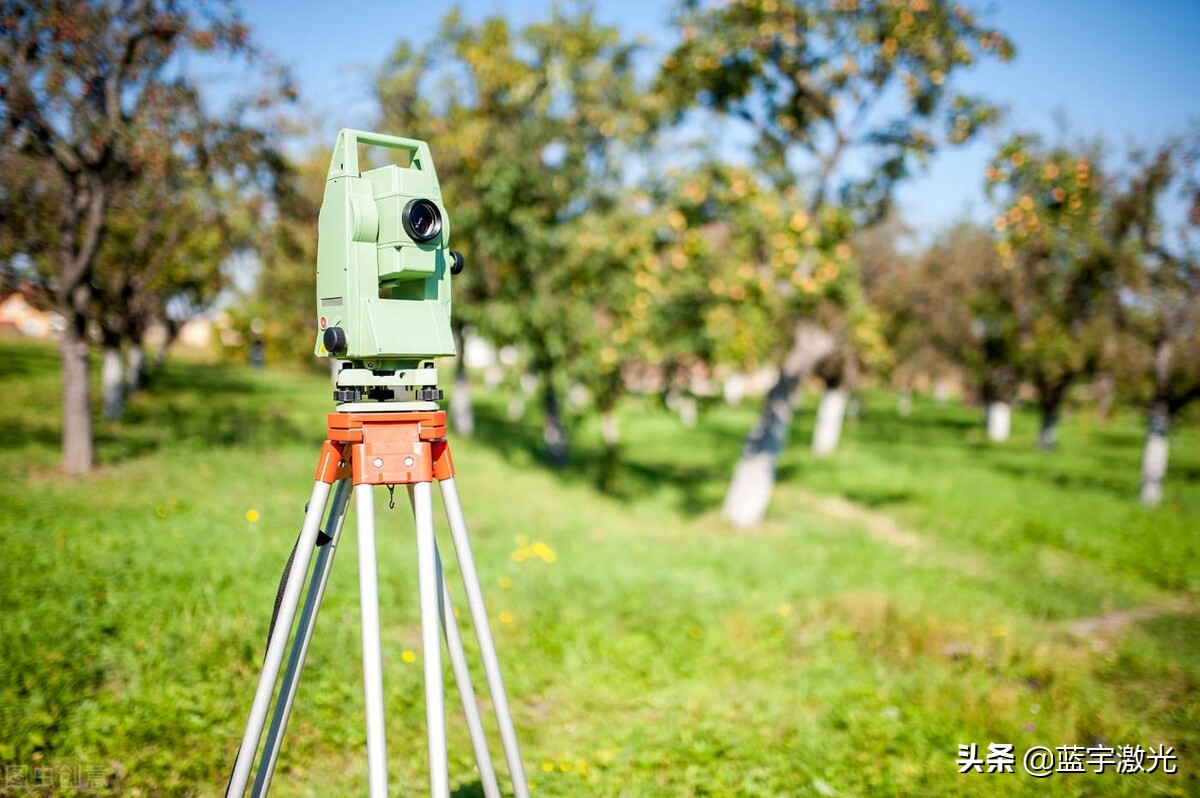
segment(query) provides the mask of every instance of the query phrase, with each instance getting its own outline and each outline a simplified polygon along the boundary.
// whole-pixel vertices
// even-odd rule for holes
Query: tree
[[[234,122],[217,122],[198,115],[199,100],[160,122],[164,127],[153,134],[158,142],[189,141],[189,148],[181,151],[164,147],[159,157],[150,161],[111,205],[108,233],[95,262],[97,319],[101,337],[103,405],[106,417],[120,418],[125,395],[138,387],[143,376],[145,336],[152,325],[160,324],[173,334],[188,319],[208,309],[227,285],[226,263],[236,252],[254,250],[262,254],[272,229],[286,215],[280,189],[291,168],[270,147],[263,132]],[[275,225],[262,225],[268,200],[274,205]],[[123,376],[121,346],[128,345],[129,373]]]
[[[86,473],[94,462],[89,359],[89,324],[95,319],[97,295],[105,277],[96,266],[110,228],[114,203],[130,201],[130,187],[169,155],[196,161],[195,141],[162,139],[153,134],[177,116],[204,117],[197,90],[176,66],[184,52],[200,51],[229,56],[254,56],[248,30],[228,4],[163,0],[135,2],[4,2],[0,6],[0,155],[6,184],[10,174],[28,175],[42,182],[35,188],[53,208],[53,226],[25,230],[13,250],[33,260],[50,303],[67,320],[59,345],[63,382],[63,469],[68,473]],[[5,196],[15,196],[28,190],[5,188]]]
[[[1141,268],[1135,275],[1126,298],[1127,326],[1142,340],[1149,393],[1146,434],[1141,471],[1140,501],[1147,505],[1158,505],[1162,501],[1169,451],[1168,435],[1173,418],[1187,405],[1200,398],[1200,168],[1200,135],[1194,133],[1190,138],[1172,140],[1151,153],[1136,154],[1133,173],[1113,210],[1119,228],[1132,236],[1141,250]]]
[[[998,442],[1007,439],[1009,430],[1009,404],[1015,397],[1019,379],[1019,328],[1015,309],[1019,301],[1010,270],[1005,268],[990,231],[965,221],[945,230],[923,251],[910,257],[890,257],[879,272],[864,267],[872,276],[867,285],[872,302],[886,322],[886,334],[899,358],[919,358],[959,368],[986,408],[985,420],[990,439]]]
[[[470,26],[455,12],[445,17],[438,39],[420,50],[401,43],[378,79],[383,128],[430,141],[443,190],[454,220],[455,240],[468,259],[468,267],[455,283],[457,325],[472,325],[497,345],[514,344],[523,348],[539,383],[545,420],[544,436],[552,462],[563,462],[568,452],[561,397],[582,351],[602,351],[592,345],[601,318],[633,291],[631,282],[614,275],[585,287],[576,275],[600,271],[599,261],[581,262],[580,254],[589,253],[612,266],[603,248],[580,247],[575,234],[598,236],[616,252],[633,252],[626,238],[637,234],[604,222],[621,216],[627,148],[652,131],[654,99],[638,91],[633,68],[637,45],[622,40],[616,29],[598,25],[587,9],[571,14],[556,11],[550,19],[513,31],[501,17]],[[605,371],[595,377],[614,386]],[[600,287],[615,293],[600,298]]]
[[[987,171],[987,191],[1001,212],[992,223],[1000,236],[999,249],[1004,279],[1011,282],[1016,327],[1019,374],[1034,387],[1041,415],[1039,445],[1046,450],[1054,447],[1059,412],[1071,385],[1081,376],[1096,371],[1117,314],[1124,274],[1132,262],[1111,213],[1111,181],[1099,164],[1097,153],[1063,147],[1046,147],[1036,136],[1018,135],[1003,144]]]
[[[937,304],[951,304],[960,297],[952,291],[929,287],[928,257],[932,247],[920,252],[914,232],[898,214],[892,214],[880,224],[860,231],[851,242],[859,270],[865,300],[878,316],[880,337],[887,342],[888,358],[879,374],[897,391],[897,408],[902,416],[911,412],[913,391],[922,383],[942,381],[959,368],[946,353],[939,336],[931,334],[931,326],[945,322],[946,311]],[[948,232],[944,232],[933,246],[944,246]]]
[[[753,131],[757,166],[779,185],[802,184],[810,218],[841,212],[849,221],[846,236],[885,217],[894,188],[942,146],[965,142],[996,116],[994,110],[977,99],[950,90],[953,75],[985,56],[1011,57],[1012,47],[1003,35],[980,25],[966,6],[931,0],[840,0],[831,4],[801,0],[750,0],[702,8],[692,1],[684,5],[678,19],[684,40],[663,63],[663,84],[681,111],[698,105],[741,121]],[[796,387],[832,346],[829,333],[812,327],[812,321],[790,314],[776,320],[776,328],[792,345],[779,370],[780,378],[765,400],[759,423],[747,439],[725,500],[725,516],[741,527],[756,524],[765,513],[774,479],[774,468],[794,407]]]
[[[318,222],[329,166],[329,151],[316,149],[298,161],[289,161],[275,187],[273,203],[274,220],[255,245],[261,265],[252,292],[230,309],[232,327],[238,334],[239,343],[228,347],[228,354],[236,354],[244,362],[254,340],[262,346],[264,360],[328,369],[328,364],[314,358],[314,300],[316,289]]]

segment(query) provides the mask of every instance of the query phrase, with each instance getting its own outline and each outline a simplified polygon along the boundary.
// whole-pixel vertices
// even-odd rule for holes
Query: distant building
[[[64,322],[61,316],[55,312],[42,310],[34,306],[29,300],[28,291],[19,290],[0,298],[0,331],[13,330],[27,337],[47,339],[54,337],[64,329]]]

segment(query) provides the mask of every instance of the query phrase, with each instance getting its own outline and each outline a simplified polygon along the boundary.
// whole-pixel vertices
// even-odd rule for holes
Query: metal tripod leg
[[[382,663],[375,539],[374,487],[369,484],[358,484],[355,490],[356,511],[358,530],[361,622],[366,719],[369,795],[373,798],[385,798],[387,794],[387,771],[382,676]]]
[[[440,617],[460,699],[473,748],[485,798],[500,798],[501,794],[489,750],[460,632],[456,622],[451,594],[444,578],[444,571],[439,551],[436,546],[438,581],[442,588],[442,597]],[[413,496],[413,485],[408,485],[408,492],[415,516],[415,504]]]
[[[503,747],[515,797],[529,798],[528,783],[525,775],[511,713],[507,698],[480,584],[467,533],[465,521],[454,478],[450,477],[439,481],[440,487],[455,550],[473,624],[478,641],[490,694],[496,714]]]
[[[431,795],[435,798],[449,798],[448,758],[445,727],[444,689],[441,659],[441,631],[439,617],[444,587],[441,583],[437,560],[432,511],[432,491],[430,482],[416,482],[412,491],[416,532],[424,670]]]
[[[226,796],[242,796],[247,786],[250,772],[262,733],[271,699],[280,670],[284,653],[300,599],[300,595],[331,489],[329,484],[317,480],[314,485],[289,578],[285,587],[275,627],[270,639],[250,715],[227,790]]]
[[[342,530],[352,488],[349,478],[338,482],[328,513],[325,529],[331,540],[319,548],[295,635],[276,703],[251,795],[258,798],[267,794],[277,763],[283,736],[294,701],[300,675],[302,671]]]

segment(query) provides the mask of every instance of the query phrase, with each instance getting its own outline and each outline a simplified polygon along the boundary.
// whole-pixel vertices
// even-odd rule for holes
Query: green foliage
[[[963,143],[994,119],[996,111],[981,100],[952,90],[954,75],[985,57],[1011,58],[1014,50],[1003,34],[980,25],[974,13],[961,4],[931,0],[909,3],[892,0],[847,0],[831,3],[796,0],[748,0],[709,6],[686,2],[677,20],[684,40],[663,62],[662,84],[681,112],[698,104],[749,122],[758,137],[759,164],[782,183],[796,174],[789,159],[797,150],[811,155],[813,174],[807,174],[815,203],[834,202],[857,211],[860,221],[879,217],[889,204],[892,188],[941,145]],[[858,179],[842,171],[844,154],[856,149],[867,162]]]
[[[167,301],[211,301],[217,292],[209,280],[226,245],[218,238],[181,240],[193,225],[229,220],[240,206],[241,194],[276,165],[263,112],[282,97],[295,95],[285,80],[274,74],[260,98],[232,98],[221,113],[203,103],[197,84],[176,68],[191,53],[199,51],[258,67],[257,51],[237,11],[227,2],[159,2],[125,3],[98,0],[66,4],[5,2],[0,7],[0,148],[5,163],[0,172],[0,258],[23,258],[34,267],[21,276],[37,286],[41,301],[63,316],[62,366],[68,377],[64,414],[64,469],[72,474],[90,471],[94,459],[93,430],[88,414],[87,376],[90,327],[100,322],[109,346],[127,336],[140,344],[148,315],[162,315]],[[143,223],[132,239],[121,240],[120,227],[128,233],[137,219]],[[116,228],[116,253],[104,244]],[[22,202],[31,201],[33,212],[26,215]]]
[[[645,296],[637,300],[651,320],[653,334],[640,355],[649,361],[682,370],[697,364],[724,372],[757,368],[782,356],[790,342],[789,332],[780,320],[811,315],[832,315],[832,308],[856,304],[856,277],[850,246],[845,242],[850,220],[836,208],[826,207],[812,215],[795,189],[777,190],[749,169],[709,161],[695,170],[668,173],[655,190],[659,221],[658,248],[637,280]]]
[[[1200,397],[1200,132],[1192,131],[1190,135],[1169,141],[1150,153],[1134,153],[1131,172],[1113,209],[1116,225],[1134,240],[1140,256],[1128,281],[1126,328],[1138,345],[1123,365],[1133,366],[1133,378],[1142,395],[1165,405],[1172,414]]]
[[[1062,147],[1048,148],[1035,137],[1018,136],[1003,144],[987,171],[987,192],[1001,211],[992,224],[1001,236],[998,248],[1005,279],[1013,284],[1005,293],[1013,299],[1010,309],[1018,334],[1014,365],[1035,387],[1046,412],[1055,412],[1075,378],[1099,367],[1114,333],[1123,291],[1136,258],[1113,216],[1114,186],[1094,153]]]
[[[445,16],[438,38],[420,50],[401,44],[377,80],[384,129],[429,140],[468,269],[455,282],[455,316],[497,345],[520,344],[547,394],[559,392],[573,381],[589,387],[597,404],[610,405],[620,388],[618,369],[628,347],[638,345],[641,334],[628,329],[624,346],[602,337],[625,319],[635,291],[631,278],[654,239],[646,220],[632,208],[625,184],[629,148],[652,131],[655,100],[639,91],[632,65],[638,46],[622,39],[616,29],[597,24],[588,9],[554,12],[549,19],[516,29],[497,16],[471,26],[457,12]]]
[[[224,346],[222,352],[229,359],[246,363],[249,347],[257,339],[263,347],[266,363],[285,363],[323,369],[327,365],[313,357],[313,314],[316,292],[316,265],[318,217],[328,168],[328,151],[315,151],[299,162],[287,164],[277,188],[274,223],[264,230],[257,241],[260,269],[253,294],[242,299],[230,312],[230,327],[238,333],[233,346]]]
[[[458,478],[534,795],[1027,794],[1033,782],[1027,775],[957,774],[957,745],[1171,745],[1180,756],[1178,775],[1054,774],[1054,790],[1069,794],[1134,795],[1192,793],[1187,753],[1199,745],[1197,623],[1200,440],[1193,429],[1178,430],[1164,508],[1154,512],[1132,506],[1140,430],[1128,417],[1099,428],[1082,415],[1065,423],[1058,457],[1046,458],[1019,446],[985,447],[973,434],[975,410],[919,400],[909,420],[888,411],[885,395],[869,395],[869,413],[848,428],[839,458],[818,463],[801,446],[785,453],[771,518],[754,536],[732,532],[716,517],[728,462],[750,413],[722,408],[693,430],[641,403],[627,405],[624,421],[640,444],[627,458],[624,496],[599,497],[584,480],[599,438],[590,427],[580,435],[577,469],[553,474],[533,465],[536,428],[504,421],[504,396],[481,398],[477,438],[454,441]],[[33,345],[0,344],[0,380],[10,400],[0,408],[0,578],[7,588],[0,597],[0,766],[90,766],[106,780],[92,795],[220,795],[249,709],[276,580],[300,522],[327,409],[326,383],[316,377],[170,362],[160,381],[130,402],[129,421],[100,427],[101,470],[84,481],[54,477],[56,420],[36,410],[58,388],[52,351]],[[363,793],[365,774],[354,534],[342,540],[274,785],[278,795]],[[414,552],[406,513],[389,511],[379,496],[379,550],[390,771],[396,790],[419,791],[426,785]],[[451,784],[467,794],[478,790],[466,731],[450,712]],[[1144,606],[1175,609],[1121,626],[1119,612]],[[1100,616],[1112,625],[1080,635],[1068,631],[1076,620]],[[828,493],[848,496],[853,512],[829,502]],[[1018,433],[1036,421],[1018,413]]]
[[[659,85],[679,115],[698,108],[715,112],[746,126],[754,138],[755,169],[774,185],[803,197],[809,214],[828,233],[840,234],[843,241],[887,218],[895,188],[941,148],[966,142],[995,119],[995,110],[982,100],[954,90],[954,76],[984,57],[1011,58],[1012,46],[1001,33],[981,25],[967,6],[945,2],[874,0],[827,3],[802,0],[741,0],[709,6],[684,2],[677,17],[683,40],[663,61]],[[893,362],[882,319],[865,301],[858,275],[844,273],[821,307],[818,322],[836,335],[837,350],[820,365],[823,376],[832,383],[850,379],[863,367],[886,372]],[[807,309],[786,304],[759,325],[777,332],[776,341],[788,339]]]

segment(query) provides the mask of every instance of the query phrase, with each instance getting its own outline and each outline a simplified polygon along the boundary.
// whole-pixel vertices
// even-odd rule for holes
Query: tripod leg
[[[284,653],[291,630],[303,585],[331,489],[330,485],[318,480],[314,485],[300,537],[297,545],[292,569],[284,591],[275,627],[270,640],[247,725],[227,790],[227,796],[242,796],[247,786],[250,772],[262,733],[271,699],[280,670]]]
[[[449,798],[448,759],[445,729],[444,689],[441,659],[441,633],[439,617],[443,587],[440,583],[433,523],[431,482],[419,482],[413,485],[413,499],[416,530],[425,687],[431,794],[435,798]]]
[[[500,791],[494,767],[492,763],[462,640],[455,618],[451,594],[445,581],[441,557],[436,547],[438,580],[442,587],[442,595],[440,616],[450,658],[481,781],[486,798],[500,798]],[[415,504],[413,494],[413,485],[408,485],[409,498],[415,514]]]
[[[355,496],[358,531],[360,595],[367,744],[369,795],[373,798],[385,798],[387,794],[387,773],[378,592],[375,540],[375,522],[373,486],[369,484],[356,485]]]
[[[343,526],[352,486],[348,478],[338,482],[330,507],[325,529],[332,539],[319,549],[295,636],[264,747],[264,752],[251,793],[256,798],[266,795],[277,763],[283,736],[294,701],[300,674],[303,667]]]
[[[473,623],[478,641],[490,693],[496,713],[503,747],[515,796],[519,798],[529,798],[528,784],[521,758],[511,713],[509,707],[481,588],[468,537],[462,508],[453,476],[439,481],[445,508]]]

